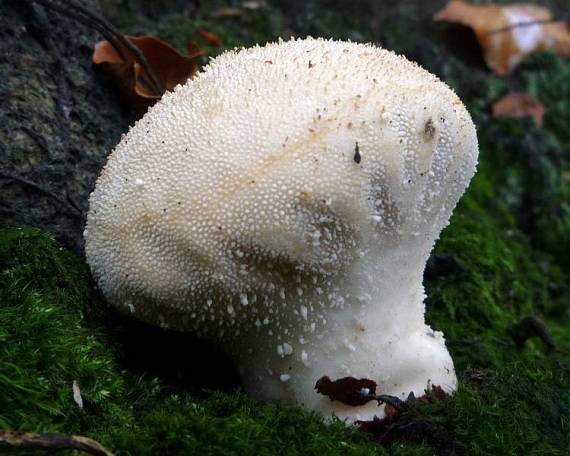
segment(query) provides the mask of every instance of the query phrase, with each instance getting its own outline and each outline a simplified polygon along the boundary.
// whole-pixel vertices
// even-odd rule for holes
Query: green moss
[[[82,260],[60,248],[51,236],[34,229],[0,229],[0,428],[42,432],[54,431],[83,434],[95,438],[119,454],[141,455],[146,454],[292,454],[314,455],[331,454],[362,455],[382,454],[417,455],[429,454],[426,447],[405,447],[389,452],[369,442],[364,434],[346,428],[340,421],[325,427],[320,416],[297,409],[258,403],[238,393],[223,393],[192,395],[187,388],[175,387],[159,380],[140,376],[121,367],[118,362],[120,344],[110,325],[102,326],[107,317],[92,289],[87,269]],[[73,399],[72,386],[74,380],[79,384],[85,408],[81,410]]]
[[[510,361],[504,364],[498,371],[482,370],[468,370],[454,399],[420,406],[409,419],[426,419],[430,422],[439,424],[454,432],[458,441],[469,454],[474,455],[566,455],[570,449],[570,438],[568,417],[570,412],[569,377],[570,372],[568,364],[542,360],[537,362]]]
[[[512,218],[493,216],[476,201],[492,196],[487,173],[482,169],[436,248],[436,256],[454,255],[457,267],[428,281],[428,320],[435,327],[444,331],[459,375],[463,377],[459,390],[452,400],[426,407],[422,411],[422,416],[453,431],[464,448],[474,455],[501,454],[567,454],[570,443],[567,417],[570,410],[569,341],[567,310],[564,302],[551,295],[550,286],[554,280],[561,286],[562,276],[556,273],[546,274],[541,264],[548,261],[544,254],[531,249],[524,236],[514,234],[504,228],[512,222]],[[537,341],[529,341],[522,350],[516,349],[509,335],[513,324],[522,316],[537,312],[557,319],[564,315],[563,325],[550,324],[561,351],[551,354]]]
[[[478,109],[504,94],[502,85],[489,75],[478,91],[467,93],[465,102],[472,107],[477,124],[481,150],[479,171],[435,248],[434,258],[452,258],[454,267],[428,277],[428,321],[435,327],[444,331],[458,372],[462,379],[459,390],[451,401],[424,406],[419,415],[453,430],[459,443],[471,454],[567,454],[570,448],[569,416],[570,404],[569,355],[568,261],[570,226],[568,221],[569,185],[562,177],[568,163],[567,131],[560,128],[559,121],[567,121],[570,109],[566,92],[569,88],[560,81],[567,73],[569,65],[552,54],[533,56],[521,68],[516,79],[519,89],[542,96],[547,114],[544,128],[538,128],[530,118],[492,119],[486,109]],[[549,352],[537,339],[529,340],[522,349],[516,349],[510,336],[513,326],[520,318],[533,313],[544,315],[559,346],[559,351]]]
[[[80,385],[83,396],[90,407],[106,409],[109,395],[120,397],[123,393],[123,379],[114,371],[113,356],[95,330],[86,327],[82,307],[89,301],[88,274],[86,266],[77,258],[58,248],[53,239],[34,230],[1,230],[0,246],[0,428],[50,429],[55,430],[61,428],[76,430],[85,417],[73,402],[70,392],[74,379]]]
[[[327,428],[323,427],[321,419],[315,415],[295,409],[261,404],[238,394],[231,395],[216,393],[209,400],[199,403],[186,396],[172,396],[165,400],[158,411],[153,408],[146,408],[141,411],[134,433],[116,432],[118,446],[129,450],[130,454],[138,454],[138,450],[151,446],[157,454],[203,454],[207,455],[246,454],[309,454],[314,455],[327,454],[371,455],[384,453],[368,443],[365,435],[347,430],[340,422]]]

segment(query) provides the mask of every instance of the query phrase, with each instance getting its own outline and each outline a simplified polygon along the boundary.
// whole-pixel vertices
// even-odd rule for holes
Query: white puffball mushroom
[[[406,398],[410,392],[421,396],[429,383],[454,392],[458,381],[442,333],[425,325],[422,276],[431,249],[475,171],[478,152],[476,132],[468,112],[453,91],[433,75],[394,53],[369,45],[309,38],[226,52],[214,60],[198,76],[164,96],[127,134],[110,156],[92,194],[85,233],[87,261],[107,301],[146,322],[185,331],[216,341],[232,356],[241,373],[244,389],[256,398],[293,403],[352,422],[383,415],[375,401],[354,408],[316,393],[315,381],[326,375],[333,380],[348,376],[376,381],[379,393]]]

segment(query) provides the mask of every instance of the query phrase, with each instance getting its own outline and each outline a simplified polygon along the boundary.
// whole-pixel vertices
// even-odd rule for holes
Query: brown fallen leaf
[[[383,419],[375,415],[372,420],[357,420],[354,424],[360,429],[369,434],[372,439],[384,445],[388,445],[393,442],[386,439],[386,435],[389,433],[390,427],[397,419],[399,414],[396,412],[392,415],[390,406],[385,405],[385,415]]]
[[[439,448],[446,442],[452,442],[442,426],[437,423],[415,417],[413,411],[419,402],[427,402],[431,403],[448,399],[449,395],[438,385],[432,385],[425,390],[425,394],[417,398],[411,392],[405,402],[394,396],[381,395],[377,397],[379,404],[384,404],[384,415],[382,419],[375,415],[372,420],[357,420],[354,424],[370,435],[372,439],[384,445],[390,445],[397,441],[419,443],[426,441]],[[454,453],[442,452],[442,454],[458,454]]]
[[[531,116],[538,126],[542,126],[545,109],[544,105],[539,101],[527,94],[514,92],[510,92],[492,105],[492,111],[493,117],[512,117]]]
[[[267,6],[267,2],[259,1],[247,1],[245,2],[241,2],[241,7],[244,8],[254,10],[264,8]]]
[[[202,37],[206,40],[211,44],[215,46],[221,46],[222,42],[220,38],[215,34],[211,32],[204,30],[197,30],[201,37]]]
[[[333,381],[327,376],[322,376],[316,383],[315,388],[319,394],[327,395],[333,401],[335,400],[347,405],[356,406],[363,405],[375,399],[376,388],[377,384],[373,381],[368,379],[358,379],[351,377],[346,377]]]
[[[428,401],[432,400],[432,402],[436,400],[440,401],[449,398],[449,394],[445,392],[445,391],[441,386],[437,385],[433,385],[430,389],[426,390],[426,395],[425,395],[428,399]]]
[[[538,5],[520,3],[501,6],[495,4],[479,5],[472,5],[466,2],[457,0],[451,0],[445,7],[434,15],[433,20],[457,23],[472,28],[482,49],[484,58],[489,68],[499,75],[508,75],[525,55],[537,51],[551,49],[564,56],[570,56],[570,35],[567,24],[563,21],[553,21],[552,13],[546,8]]]
[[[96,65],[113,80],[132,109],[138,114],[142,114],[163,95],[153,88],[148,76],[132,52],[125,48],[123,50],[128,59],[128,62],[123,61],[116,49],[107,41],[100,41],[95,46],[92,61]],[[196,44],[190,41],[188,43],[188,55],[182,54],[167,43],[153,36],[128,36],[129,40],[140,49],[155,74],[166,90],[172,91],[176,85],[184,83],[198,71],[200,63],[200,58],[204,53]]]
[[[253,10],[257,10],[263,8],[267,6],[267,3],[264,1],[242,1],[241,4],[242,8]]]
[[[189,39],[186,44],[186,48],[188,56],[188,57],[193,58],[198,58],[201,56],[205,55],[206,53],[197,43],[192,40]]]
[[[243,16],[244,12],[237,8],[227,7],[225,8],[220,8],[215,10],[210,13],[210,17],[216,18],[225,17],[238,17]]]
[[[390,422],[394,420],[398,415],[400,413],[397,408],[389,404],[385,404],[384,407],[385,416],[385,420],[387,420]]]

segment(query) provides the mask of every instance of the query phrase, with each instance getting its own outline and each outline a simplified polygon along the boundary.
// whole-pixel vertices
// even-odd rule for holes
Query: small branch
[[[33,189],[50,197],[65,207],[69,210],[71,215],[83,221],[84,216],[83,212],[73,203],[71,201],[61,198],[50,190],[34,182],[19,176],[4,173],[0,172],[0,178],[8,179],[20,183]]]
[[[23,449],[35,449],[56,450],[71,449],[80,451],[97,456],[114,456],[111,452],[94,440],[86,437],[61,433],[27,433],[9,430],[0,430],[0,448]]]
[[[166,90],[148,63],[144,55],[140,50],[140,49],[124,36],[121,32],[108,22],[93,13],[84,7],[76,0],[66,0],[69,4],[79,12],[90,18],[92,20],[108,30],[118,39],[120,43],[133,53],[143,69],[147,74],[158,93],[160,97]]]
[[[410,406],[407,402],[402,400],[395,396],[382,394],[375,397],[375,400],[377,400],[379,406],[383,404],[387,404],[395,408],[399,412],[403,412],[409,410]]]
[[[128,57],[124,51],[123,47],[131,51],[149,79],[156,95],[161,96],[166,90],[154,72],[140,49],[129,40],[117,29],[105,20],[95,14],[84,7],[75,0],[67,0],[64,2],[61,0],[27,0],[33,3],[37,3],[52,10],[69,17],[83,24],[96,29],[106,38],[119,54],[119,55],[124,62],[129,62]]]
[[[88,27],[93,28],[103,35],[105,39],[108,40],[119,55],[122,61],[129,62],[128,56],[113,34],[106,28],[86,17],[79,16],[70,11],[66,8],[57,4],[57,0],[29,0],[33,3],[36,3],[42,6],[72,19]]]
[[[517,28],[530,27],[530,26],[546,24],[558,22],[566,22],[562,19],[547,19],[543,20],[539,20],[515,23],[508,26],[493,30],[489,31],[487,35],[491,35],[499,33],[503,33],[511,30]]]

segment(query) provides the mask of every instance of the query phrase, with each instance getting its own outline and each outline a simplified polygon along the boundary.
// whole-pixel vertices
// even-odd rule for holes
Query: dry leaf
[[[129,105],[138,113],[144,113],[146,109],[159,99],[162,95],[153,90],[148,76],[132,52],[123,47],[129,61],[125,63],[113,46],[107,41],[100,41],[95,46],[92,61],[112,79],[126,99]],[[140,49],[155,74],[166,90],[171,91],[177,85],[183,83],[197,72],[199,68],[199,58],[203,55],[203,51],[193,42],[188,42],[188,55],[182,54],[165,42],[153,36],[143,36],[137,37],[129,36],[129,40]]]
[[[394,396],[378,396],[379,404],[384,403],[384,418],[374,416],[372,420],[363,421],[358,419],[354,424],[371,435],[374,440],[385,445],[391,445],[396,441],[420,443],[424,441],[431,444],[438,443],[437,437],[440,433],[441,425],[435,422],[418,420],[408,413],[420,402],[427,402],[431,403],[448,399],[449,395],[439,385],[434,385],[425,390],[425,394],[417,399],[411,392],[405,402]],[[436,437],[428,440],[424,437]],[[454,451],[446,454],[456,454]]]
[[[376,382],[368,379],[358,379],[351,377],[346,377],[333,381],[327,376],[322,376],[316,383],[315,388],[319,394],[327,395],[333,401],[335,400],[347,405],[356,406],[365,404],[375,399],[376,386]]]
[[[400,413],[397,408],[389,404],[385,404],[384,407],[385,416],[385,420],[387,420],[390,422],[394,420],[398,415]]]
[[[76,403],[80,409],[83,409],[83,402],[81,394],[80,388],[77,381],[73,379],[72,388],[73,394],[73,398]]]
[[[211,44],[215,46],[219,46],[223,45],[221,40],[218,36],[211,32],[209,32],[205,30],[198,30],[198,33]]]
[[[191,40],[187,40],[186,46],[188,57],[195,58],[197,58],[203,55],[205,55],[205,51],[202,49],[200,47],[197,43]]]
[[[492,112],[494,117],[509,117],[532,116],[538,126],[542,126],[545,109],[544,105],[539,101],[529,95],[522,93],[510,92],[492,105]]]
[[[242,1],[241,4],[242,8],[253,10],[257,10],[263,8],[267,6],[267,3],[264,1]]]
[[[243,15],[244,13],[243,11],[237,8],[234,8],[228,7],[226,8],[222,8],[215,10],[210,13],[210,16],[214,18],[227,17],[239,17]]]
[[[490,69],[500,75],[508,75],[524,56],[532,52],[549,49],[557,52],[564,56],[570,56],[570,34],[566,23],[562,21],[550,22],[553,18],[551,12],[546,8],[536,5],[520,3],[501,6],[495,4],[479,5],[472,5],[466,2],[456,0],[452,0],[440,11],[434,15],[434,20],[458,23],[472,28],[482,49],[485,60]]]
[[[429,400],[430,396],[433,400],[445,400],[450,397],[449,396],[441,386],[437,385],[433,385],[431,389],[432,390],[426,390],[426,395]]]

